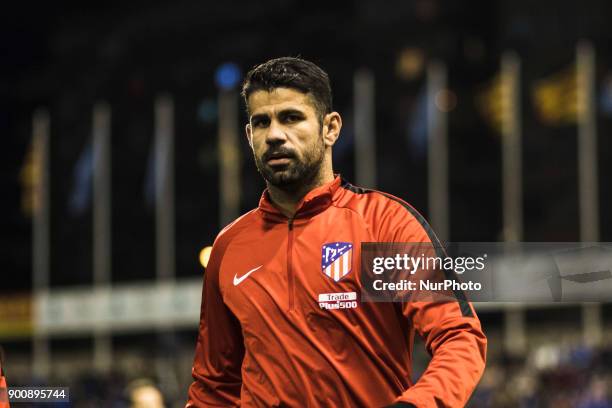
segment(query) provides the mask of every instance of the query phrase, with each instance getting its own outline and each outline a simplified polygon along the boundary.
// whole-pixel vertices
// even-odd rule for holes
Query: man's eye
[[[265,119],[257,119],[252,121],[252,126],[255,127],[266,127],[269,121]]]
[[[300,120],[302,118],[298,115],[289,115],[286,117],[286,121],[290,123],[296,122]]]

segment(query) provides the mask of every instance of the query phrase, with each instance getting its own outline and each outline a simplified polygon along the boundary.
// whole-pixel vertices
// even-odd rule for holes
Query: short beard
[[[264,158],[255,156],[255,163],[259,172],[266,181],[271,185],[288,193],[293,193],[313,185],[319,175],[325,156],[325,147],[321,136],[311,150],[305,152],[303,156],[303,160],[299,160],[296,156],[292,156],[292,162],[287,168],[277,172],[265,164]]]

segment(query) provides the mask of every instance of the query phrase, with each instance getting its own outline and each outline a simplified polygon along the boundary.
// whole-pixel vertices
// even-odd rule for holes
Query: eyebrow
[[[280,116],[284,116],[292,114],[297,114],[303,116],[305,116],[305,113],[301,110],[294,108],[286,108],[288,109],[281,110],[278,115]]]
[[[252,121],[266,119],[268,118],[268,115],[266,114],[260,113],[262,114],[256,114],[251,116],[250,119]]]
[[[287,108],[278,112],[277,116],[281,117],[293,114],[295,114],[299,115],[303,117],[305,116],[305,113],[301,110],[294,108]],[[262,119],[269,118],[269,115],[265,113],[260,113],[258,114],[252,115],[250,119],[253,120],[258,120]]]

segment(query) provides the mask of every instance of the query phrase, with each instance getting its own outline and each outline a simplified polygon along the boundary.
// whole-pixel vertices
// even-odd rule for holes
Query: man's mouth
[[[268,165],[273,167],[278,166],[284,166],[289,164],[293,157],[291,154],[283,153],[273,153],[266,156],[265,160]]]
[[[267,164],[274,167],[274,166],[278,166],[285,165],[289,164],[291,159],[288,157],[281,157],[279,158],[272,158],[267,161]]]

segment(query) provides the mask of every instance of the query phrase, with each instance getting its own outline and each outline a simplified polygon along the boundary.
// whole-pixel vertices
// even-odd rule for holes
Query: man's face
[[[248,99],[250,114],[249,123],[247,127],[247,136],[252,147],[257,168],[267,182],[277,187],[291,191],[311,182],[317,176],[325,155],[325,144],[323,138],[322,127],[312,101],[308,95],[289,88],[275,88],[270,92],[263,90],[253,92]]]

